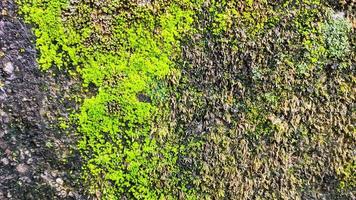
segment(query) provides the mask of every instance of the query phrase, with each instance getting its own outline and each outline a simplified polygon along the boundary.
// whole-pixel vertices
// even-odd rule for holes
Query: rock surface
[[[21,199],[37,199],[84,199],[71,177],[75,176],[80,166],[79,159],[69,156],[70,147],[73,141],[69,140],[65,133],[55,126],[59,117],[68,118],[67,108],[59,105],[74,106],[64,100],[67,94],[75,83],[64,75],[58,75],[53,76],[54,72],[41,73],[36,62],[36,53],[30,29],[24,24],[16,14],[16,7],[12,0],[0,0],[0,7],[0,196],[0,200]],[[57,176],[52,176],[54,171]],[[68,171],[73,172],[68,175]]]

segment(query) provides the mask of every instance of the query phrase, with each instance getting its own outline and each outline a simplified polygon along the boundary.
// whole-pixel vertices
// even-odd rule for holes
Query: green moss
[[[323,78],[330,63],[347,58],[352,51],[348,39],[350,25],[344,18],[334,19],[325,10],[321,0],[303,0],[278,2],[262,0],[235,1],[193,0],[124,1],[17,0],[25,20],[33,24],[41,69],[46,70],[53,67],[69,71],[69,75],[79,75],[82,81],[83,91],[88,92],[94,86],[97,90],[96,94],[83,100],[80,111],[73,115],[80,139],[77,146],[83,155],[83,178],[90,193],[101,199],[242,199],[256,198],[279,199],[297,198],[302,195],[293,193],[305,189],[301,182],[312,182],[315,177],[297,177],[303,168],[307,174],[313,174],[312,163],[313,150],[303,144],[310,144],[323,148],[324,139],[313,139],[312,132],[320,132],[324,135],[334,135],[324,131],[317,122],[323,119],[329,124],[336,124],[327,112],[330,101],[326,98],[332,89]],[[337,172],[343,189],[353,187],[353,163],[342,166]],[[341,98],[353,93],[346,77],[337,84]],[[60,118],[60,127],[65,130],[71,125]],[[319,103],[321,112],[313,108]],[[281,176],[287,181],[280,184]],[[322,173],[326,174],[330,171],[316,171]],[[305,161],[300,161],[302,155]]]
[[[174,185],[167,189],[165,184],[175,184],[173,180],[160,186],[160,174],[165,173],[172,174],[174,171],[178,148],[176,144],[158,144],[153,131],[153,123],[160,125],[159,100],[156,96],[166,89],[157,87],[165,78],[171,75],[175,67],[172,60],[179,55],[179,38],[190,31],[195,7],[199,6],[200,2],[182,1],[157,2],[145,4],[133,3],[128,4],[115,1],[104,4],[97,0],[98,7],[82,1],[77,4],[72,4],[67,0],[18,0],[20,11],[25,17],[26,21],[35,25],[36,45],[40,53],[39,62],[43,71],[52,67],[72,69],[79,73],[83,81],[83,88],[93,84],[98,88],[98,94],[91,98],[85,99],[79,113],[76,114],[78,133],[82,138],[79,142],[78,147],[81,151],[84,160],[83,175],[93,194],[101,194],[103,199],[121,199],[121,196],[138,199],[147,199],[172,198],[170,190]],[[148,101],[142,101],[138,95],[144,95]],[[68,125],[61,122],[60,127],[64,128]]]
[[[340,189],[343,190],[351,190],[356,187],[356,165],[355,160],[350,161],[352,162],[346,163],[346,165],[341,167],[341,168],[335,170],[341,179],[339,185]]]
[[[233,27],[231,26],[239,26],[245,29],[249,37],[253,37],[261,32],[267,23],[272,23],[276,19],[272,12],[272,7],[269,6],[267,1],[263,0],[258,0],[256,1],[252,0],[247,1],[236,2],[232,1],[212,1],[211,4],[213,4],[209,7],[209,11],[213,19],[212,28],[211,26],[212,32],[216,35],[221,35],[229,33]]]
[[[350,53],[351,49],[348,36],[351,31],[351,23],[343,16],[336,16],[336,13],[330,11],[329,15],[335,15],[333,16],[329,16],[329,17],[328,21],[322,24],[321,31],[325,40],[326,47],[328,54],[329,57],[335,59],[339,59],[341,60],[347,57]]]

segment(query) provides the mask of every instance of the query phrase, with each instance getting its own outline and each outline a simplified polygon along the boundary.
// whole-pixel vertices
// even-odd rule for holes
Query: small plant
[[[337,59],[341,59],[346,58],[349,54],[351,50],[351,49],[348,36],[351,30],[352,26],[350,22],[341,14],[331,13],[332,16],[330,16],[328,21],[323,24],[322,28],[322,32],[325,39],[326,47],[330,58]]]

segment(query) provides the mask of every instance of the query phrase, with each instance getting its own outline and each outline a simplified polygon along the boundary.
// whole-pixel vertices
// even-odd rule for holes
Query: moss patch
[[[17,0],[26,21],[35,25],[36,43],[40,54],[38,59],[43,70],[56,67],[82,79],[84,91],[91,92],[95,88],[95,94],[84,99],[80,111],[73,116],[81,139],[78,144],[84,160],[83,177],[90,193],[102,199],[275,199],[307,198],[311,196],[337,198],[349,197],[355,180],[352,154],[355,135],[351,133],[352,105],[355,93],[352,89],[355,83],[355,43],[350,33],[354,30],[349,20],[343,17],[334,18],[335,12],[320,0],[280,1],[253,0],[245,1],[207,1],[193,0],[123,1]]]

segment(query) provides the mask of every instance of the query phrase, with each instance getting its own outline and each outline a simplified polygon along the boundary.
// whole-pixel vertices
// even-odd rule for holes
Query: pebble
[[[56,181],[56,183],[60,184],[58,185],[63,185],[64,182],[63,181],[61,178],[57,178]]]
[[[13,64],[11,62],[7,62],[5,65],[4,69],[5,73],[8,73],[6,74],[11,75],[13,73],[14,69]]]
[[[2,88],[0,88],[0,100],[2,100],[6,99],[7,95],[4,89]]]
[[[5,166],[9,164],[9,160],[6,158],[2,158],[1,161]]]
[[[53,177],[57,177],[58,173],[58,171],[57,170],[53,170],[51,173],[52,178]]]
[[[5,151],[5,154],[8,156],[10,156],[12,152],[11,151],[11,150],[7,148]],[[7,147],[7,146],[6,145],[6,147]]]
[[[343,12],[339,12],[335,13],[332,15],[333,19],[340,19],[345,18],[345,13]]]
[[[62,197],[66,197],[67,196],[67,192],[65,190],[61,190],[60,193],[61,198]]]
[[[28,164],[32,164],[33,163],[33,159],[31,158],[30,158],[25,162]]]
[[[69,197],[74,197],[73,191],[72,193],[71,190],[68,194]]]
[[[19,164],[16,168],[16,169],[20,174],[24,174],[28,171],[29,167],[25,164]]]
[[[7,149],[8,146],[7,145],[5,142],[6,141],[0,140],[0,149],[4,150]]]

